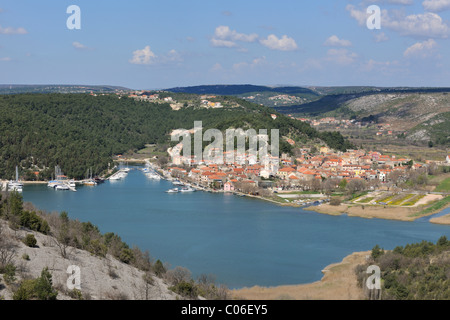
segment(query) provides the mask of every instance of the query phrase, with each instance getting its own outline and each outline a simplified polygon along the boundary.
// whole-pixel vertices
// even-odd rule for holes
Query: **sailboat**
[[[87,177],[90,177],[88,178],[84,181],[84,185],[91,186],[96,186],[97,184],[97,183],[92,177],[92,169],[88,169]]]
[[[13,192],[11,191],[23,192],[23,183],[19,182],[18,167],[17,165],[16,167],[16,180],[11,180],[8,184],[8,191]]]

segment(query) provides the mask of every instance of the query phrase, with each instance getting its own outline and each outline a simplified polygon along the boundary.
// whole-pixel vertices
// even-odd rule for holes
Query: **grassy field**
[[[368,203],[374,199],[374,197],[366,197],[366,198],[356,201],[358,203]]]
[[[428,207],[422,210],[418,213],[415,215],[424,215],[439,211],[446,207],[446,206],[450,205],[450,196],[448,196],[432,204]]]
[[[368,191],[362,191],[364,192],[352,194],[350,198],[347,200],[352,201],[354,202],[358,200],[357,199],[362,197],[368,194]]]
[[[317,191],[294,191],[290,192],[281,192],[278,194],[283,195],[296,194],[300,195],[317,194],[321,194],[321,192]]]
[[[439,192],[450,192],[450,178],[447,178],[441,182],[436,188],[434,191]]]

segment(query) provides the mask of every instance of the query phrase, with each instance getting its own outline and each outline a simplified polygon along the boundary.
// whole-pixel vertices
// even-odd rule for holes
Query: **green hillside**
[[[76,178],[84,178],[87,169],[92,168],[94,174],[99,174],[107,169],[113,155],[144,148],[146,144],[152,143],[169,146],[169,134],[172,130],[182,128],[191,129],[195,121],[203,121],[203,129],[216,128],[224,131],[229,128],[280,129],[280,136],[289,136],[307,141],[313,139],[320,139],[335,149],[343,150],[354,147],[338,133],[318,132],[308,124],[291,119],[278,113],[278,118],[274,121],[271,116],[274,110],[233,97],[221,97],[224,107],[228,104],[233,107],[225,107],[218,109],[211,109],[189,104],[179,110],[173,110],[168,103],[153,103],[115,95],[105,95],[93,96],[86,94],[24,94],[20,95],[4,95],[0,96],[0,167],[0,178],[11,179],[14,175],[16,164],[28,178],[35,178],[31,171],[41,171],[38,178],[49,179],[55,165],[59,165],[68,176]],[[280,143],[280,152],[290,152],[292,147],[281,138]]]

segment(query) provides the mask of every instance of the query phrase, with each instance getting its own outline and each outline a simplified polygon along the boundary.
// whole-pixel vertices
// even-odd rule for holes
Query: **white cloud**
[[[161,63],[168,63],[179,62],[183,61],[182,55],[178,52],[176,50],[172,49],[166,54],[160,57],[159,56],[158,62]]]
[[[144,64],[148,65],[154,63],[156,58],[156,55],[151,51],[150,46],[146,46],[145,48],[141,50],[137,50],[133,52],[133,58],[129,60],[130,63],[135,64]]]
[[[414,2],[414,0],[371,0],[368,2],[381,4],[385,3],[389,4],[406,5],[412,5]]]
[[[267,39],[262,39],[261,38],[260,43],[269,48],[275,50],[288,51],[292,51],[297,49],[298,47],[294,39],[287,36],[288,35],[283,35],[280,39],[276,36],[274,34],[270,34]]]
[[[267,64],[266,63],[266,57],[264,56],[253,59],[251,62],[243,62],[235,63],[233,66],[233,70],[236,71],[241,71],[246,68],[253,68]]]
[[[448,10],[450,9],[450,0],[426,0],[421,3],[426,11],[437,12]]]
[[[9,61],[13,60],[9,57],[2,57],[1,59],[0,57],[0,61]]]
[[[378,42],[383,42],[389,40],[389,37],[383,32],[375,34],[374,35],[375,41]]]
[[[388,19],[382,20],[382,24],[391,29],[398,32],[402,35],[413,36],[425,37],[440,38],[447,38],[450,33],[450,29],[448,25],[444,23],[442,18],[438,15],[434,13],[426,12],[428,13],[407,16],[400,20],[394,19]]]
[[[369,15],[365,12],[367,11],[359,10],[353,5],[349,4],[346,6],[346,10],[349,11],[351,17],[355,19],[358,23],[361,26],[366,25],[366,21]]]
[[[79,50],[88,49],[88,47],[84,45],[79,42],[73,42],[72,44],[75,49],[81,49]]]
[[[182,54],[173,49],[168,52],[168,53],[157,56],[150,48],[150,46],[146,46],[143,50],[137,50],[133,52],[133,58],[128,61],[133,64],[156,65],[172,64],[182,62],[183,60]]]
[[[414,57],[425,58],[430,56],[434,53],[437,46],[437,44],[435,40],[431,39],[425,41],[416,43],[405,50],[404,55],[406,57]]]
[[[385,9],[381,11],[381,28],[387,28],[396,32],[403,36],[434,38],[447,38],[450,34],[450,28],[438,14],[430,12],[419,14],[405,15],[404,12],[396,11],[390,12]],[[368,15],[365,10],[361,10],[352,5],[347,5],[346,9],[349,11],[351,17],[355,19],[361,26],[365,26]]]
[[[391,61],[378,61],[371,59],[366,63],[362,64],[360,70],[368,72],[375,70],[381,71],[384,72],[391,70],[391,68],[399,66],[399,62],[397,60]]]
[[[339,39],[336,35],[332,35],[325,41],[324,45],[326,46],[343,47],[347,47],[352,46],[352,45],[351,41],[343,39]]]
[[[328,61],[335,63],[339,65],[349,65],[356,61],[355,60],[358,56],[357,54],[349,51],[346,49],[340,48],[338,49],[329,49],[327,53],[327,57],[324,59]]]
[[[216,72],[223,71],[223,68],[221,64],[219,63],[217,63],[213,65],[210,70],[212,72]]]
[[[225,40],[213,38],[211,40],[211,44],[215,47],[228,47],[226,48],[236,47],[237,45],[236,43],[230,40]]]
[[[215,30],[214,36],[211,40],[211,44],[216,47],[237,47],[236,41],[244,42],[253,42],[257,40],[258,36],[256,33],[250,34],[239,33],[235,30],[231,30],[229,26],[218,26]]]
[[[22,34],[26,34],[28,33],[27,30],[21,27],[19,28],[8,27],[4,28],[1,25],[0,27],[0,34],[11,35]]]

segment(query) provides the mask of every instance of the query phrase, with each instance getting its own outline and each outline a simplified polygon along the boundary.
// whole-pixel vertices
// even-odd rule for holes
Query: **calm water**
[[[127,243],[149,251],[151,256],[170,263],[172,268],[179,265],[189,268],[195,277],[203,273],[216,275],[217,281],[233,288],[256,285],[269,286],[306,283],[319,280],[322,276],[321,270],[329,264],[340,261],[351,252],[369,250],[378,244],[386,249],[392,249],[396,246],[426,240],[435,242],[442,235],[450,236],[450,226],[435,225],[428,222],[428,218],[413,222],[406,222],[324,215],[295,208],[281,207],[264,201],[228,195],[202,192],[171,194],[163,192],[173,187],[169,181],[150,181],[140,170],[132,170],[125,180],[105,183],[96,187],[79,186],[76,192],[52,190],[45,185],[29,185],[24,188],[24,200],[32,202],[41,209],[49,211],[67,211],[70,217],[82,221],[90,221],[98,226],[102,232],[116,232]]]

